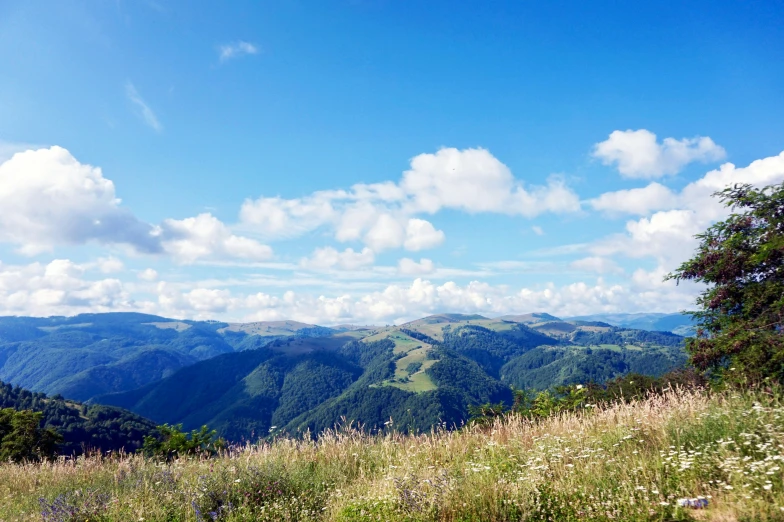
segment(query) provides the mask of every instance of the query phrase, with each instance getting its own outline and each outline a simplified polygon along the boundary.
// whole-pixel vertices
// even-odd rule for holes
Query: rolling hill
[[[564,321],[544,313],[493,319],[477,315],[438,314],[397,326],[360,328],[315,337],[291,336],[253,345],[262,337],[253,335],[242,342],[251,349],[227,353],[183,367],[168,376],[133,390],[97,396],[93,401],[126,408],[158,422],[181,423],[189,430],[206,423],[231,440],[241,440],[281,432],[314,434],[341,422],[359,422],[370,430],[384,430],[391,424],[405,431],[424,431],[436,424],[458,425],[467,419],[469,405],[490,402],[512,403],[511,387],[545,389],[557,385],[591,381],[602,382],[632,371],[656,376],[684,364],[683,338],[671,333],[618,328],[599,321]]]
[[[9,408],[17,410],[29,410],[43,412],[42,426],[54,429],[64,437],[58,449],[62,455],[78,455],[88,451],[97,450],[101,452],[124,450],[128,452],[134,452],[142,446],[144,437],[154,433],[155,424],[149,420],[128,411],[115,407],[100,405],[89,405],[67,400],[59,396],[48,396],[42,393],[37,393],[6,383],[0,382],[0,409]]]
[[[680,335],[687,336],[693,335],[694,331],[694,323],[690,315],[682,313],[667,314],[659,313],[638,313],[634,314],[597,314],[593,315],[569,318],[570,321],[582,320],[589,321],[601,321],[617,327],[658,331],[669,331]]]
[[[182,368],[219,355],[250,349],[256,349],[277,340],[293,337],[307,338],[335,333],[332,329],[290,321],[280,321],[264,323],[233,324],[210,321],[181,321],[137,313],[110,313],[46,318],[0,317],[0,379],[35,391],[63,395],[74,400],[87,400],[97,395],[132,390],[167,377]]]

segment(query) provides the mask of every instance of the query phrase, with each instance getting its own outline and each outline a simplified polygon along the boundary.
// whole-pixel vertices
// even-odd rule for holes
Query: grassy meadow
[[[44,464],[0,465],[0,521],[230,521],[253,520],[398,521],[627,520],[695,520],[736,521],[784,520],[784,406],[775,395],[759,392],[709,394],[691,391],[671,391],[642,401],[562,415],[534,423],[512,415],[493,424],[413,436],[396,433],[372,436],[350,427],[324,434],[317,442],[281,438],[273,442],[234,449],[217,458],[185,458],[168,463],[142,459],[137,455],[90,457]],[[683,498],[708,500],[706,509],[680,508],[678,500]]]

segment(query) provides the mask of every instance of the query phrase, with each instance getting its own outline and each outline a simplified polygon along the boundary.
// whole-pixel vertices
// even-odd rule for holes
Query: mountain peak
[[[526,324],[534,324],[544,322],[557,321],[561,321],[561,319],[547,313],[527,313],[529,314],[513,315],[506,315],[497,318],[501,320]]]

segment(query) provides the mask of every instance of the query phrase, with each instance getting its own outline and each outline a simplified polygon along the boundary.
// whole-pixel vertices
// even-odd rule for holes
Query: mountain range
[[[250,439],[281,432],[316,434],[341,422],[360,422],[369,430],[393,427],[407,431],[425,431],[437,424],[458,425],[467,419],[469,404],[512,402],[512,387],[540,390],[563,384],[604,381],[631,372],[657,375],[685,364],[684,338],[671,332],[618,326],[609,323],[686,326],[688,318],[648,314],[644,317],[602,316],[564,320],[548,314],[527,314],[489,318],[479,315],[437,314],[396,326],[372,327],[344,326],[329,328],[292,321],[241,323],[178,320],[133,313],[111,313],[48,318],[0,317],[0,380],[38,392],[61,395],[68,399],[123,408],[157,423],[182,423],[186,430],[206,424],[231,440]]]

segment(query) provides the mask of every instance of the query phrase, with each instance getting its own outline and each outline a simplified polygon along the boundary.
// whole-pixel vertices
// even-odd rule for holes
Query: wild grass
[[[368,435],[350,426],[326,433],[316,441],[286,439],[234,449],[219,458],[156,462],[134,455],[94,456],[51,463],[0,466],[0,519],[7,521],[240,521],[244,520],[409,521],[558,521],[589,520],[660,521],[681,520],[749,521],[784,520],[784,406],[776,395],[759,391],[715,394],[675,390],[642,401],[565,414],[536,423],[513,415],[486,427],[474,426],[455,431],[437,430],[427,435]],[[679,499],[707,499],[709,507],[698,510],[679,506]]]

